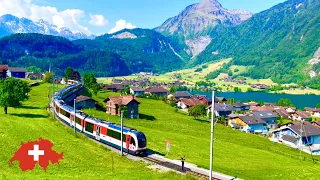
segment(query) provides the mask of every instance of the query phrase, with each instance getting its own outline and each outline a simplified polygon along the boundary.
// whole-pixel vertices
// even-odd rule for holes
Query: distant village
[[[214,103],[214,114],[217,118],[219,123],[240,131],[248,133],[259,134],[269,138],[272,141],[285,144],[291,147],[305,151],[316,155],[320,155],[320,121],[313,121],[313,119],[320,119],[320,108],[306,107],[302,110],[298,110],[294,107],[288,107],[278,106],[274,104],[264,104],[262,105],[257,102],[234,102],[222,97],[215,97],[214,102],[212,101],[212,97],[192,94],[185,90],[180,90],[169,93],[170,87],[193,87],[187,82],[178,80],[170,83],[160,82],[151,82],[149,78],[141,78],[137,80],[121,80],[113,79],[111,84],[100,84],[101,88],[108,91],[119,92],[122,94],[116,97],[107,97],[104,101],[106,109],[106,113],[113,115],[120,115],[121,107],[126,106],[128,114],[127,118],[139,118],[139,106],[142,102],[137,98],[158,97],[170,101],[174,106],[182,111],[187,112],[192,108],[196,106],[204,106],[207,118],[210,119],[212,106]],[[0,78],[10,77],[19,78],[41,79],[44,74],[28,73],[25,68],[9,67],[6,65],[0,65]],[[94,108],[96,102],[89,97],[83,96],[76,97],[77,109],[86,108]],[[255,84],[251,87],[263,89],[268,86],[260,84]],[[198,88],[205,91],[211,91],[213,87],[207,87],[203,86]],[[67,83],[62,78],[54,80],[58,83]],[[236,81],[241,84],[246,84],[245,80]],[[226,76],[222,81],[231,81]],[[285,119],[288,123],[278,123]],[[124,93],[126,89],[130,92]]]
[[[320,121],[311,121],[314,119],[320,119],[320,108],[306,107],[303,111],[293,107],[287,107],[279,106],[270,103],[261,105],[257,102],[234,102],[222,97],[216,97],[212,103],[212,98],[204,95],[196,95],[191,94],[187,91],[177,91],[170,94],[169,88],[173,86],[185,86],[186,82],[160,83],[150,83],[149,79],[135,80],[118,80],[114,79],[112,83],[108,85],[104,84],[99,85],[106,90],[116,92],[124,92],[125,87],[129,87],[132,98],[128,96],[120,98],[121,96],[117,98],[113,97],[105,101],[107,104],[107,113],[116,115],[120,113],[110,109],[116,104],[120,105],[122,103],[128,104],[128,100],[118,100],[121,99],[130,99],[135,102],[130,106],[135,107],[134,112],[128,116],[138,118],[138,107],[141,102],[137,97],[144,97],[153,96],[162,97],[168,101],[174,102],[176,107],[186,113],[190,108],[201,105],[206,107],[206,115],[209,120],[211,114],[212,105],[214,102],[214,113],[217,118],[219,123],[229,126],[233,129],[248,133],[259,134],[266,137],[275,142],[282,143],[287,145],[316,155],[320,155]],[[288,122],[278,124],[284,119]]]

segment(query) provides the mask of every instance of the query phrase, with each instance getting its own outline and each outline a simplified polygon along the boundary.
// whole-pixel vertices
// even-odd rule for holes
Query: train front
[[[136,154],[138,154],[144,156],[146,155],[147,143],[146,136],[141,132],[138,131],[134,133],[136,136],[138,142]]]

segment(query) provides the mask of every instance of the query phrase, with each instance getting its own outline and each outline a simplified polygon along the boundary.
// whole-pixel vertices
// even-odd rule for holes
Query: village
[[[270,103],[252,102],[235,102],[234,99],[227,99],[223,97],[215,97],[213,102],[210,96],[194,94],[190,94],[187,87],[192,87],[190,83],[177,80],[169,83],[163,82],[151,82],[149,78],[142,78],[137,80],[121,80],[113,79],[112,84],[100,84],[101,89],[113,92],[119,92],[121,96],[113,97],[108,97],[104,100],[106,112],[111,115],[120,115],[121,108],[126,107],[127,114],[127,118],[139,118],[139,105],[141,102],[138,98],[151,98],[161,100],[196,118],[200,116],[205,117],[209,120],[211,116],[211,110],[214,103],[214,113],[218,123],[231,127],[232,129],[241,131],[247,133],[257,134],[269,138],[272,142],[282,143],[294,148],[316,155],[320,155],[320,108],[310,107],[305,107],[303,111],[293,107],[286,107]],[[28,73],[26,69],[22,68],[9,67],[6,65],[0,65],[0,77],[7,77],[35,79],[39,79],[43,78],[44,74],[36,73]],[[77,109],[92,108],[96,107],[96,101],[89,97],[81,95],[76,97]],[[53,82],[64,84],[68,83],[62,78],[55,78]],[[213,87],[205,86],[200,86],[200,90],[210,91],[215,89]],[[77,79],[81,78],[78,72],[75,71],[71,74],[73,79]],[[260,84],[252,86],[264,89],[264,85]],[[223,81],[230,81],[226,77]],[[240,83],[247,83],[241,81]]]

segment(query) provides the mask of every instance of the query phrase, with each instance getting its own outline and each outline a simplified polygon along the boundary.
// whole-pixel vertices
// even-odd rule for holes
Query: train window
[[[88,122],[86,122],[85,129],[87,132],[93,133],[94,125]]]
[[[122,133],[118,132],[108,129],[107,131],[107,135],[111,137],[116,139],[121,140],[121,134]],[[124,143],[126,139],[126,135],[124,134],[123,134],[123,141]]]
[[[80,125],[81,125],[81,119],[77,117],[76,118],[76,123]]]
[[[135,141],[133,137],[130,137],[131,141],[130,139],[130,144],[134,145],[135,147]]]

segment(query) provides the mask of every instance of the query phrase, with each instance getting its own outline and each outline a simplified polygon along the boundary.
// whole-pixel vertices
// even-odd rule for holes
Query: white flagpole
[[[210,147],[210,177],[209,175],[210,180],[212,179],[213,162],[213,151],[214,139],[213,141],[214,135],[214,122],[215,124],[214,120],[215,112],[214,113],[215,105],[215,92],[213,89],[212,94],[212,105],[211,110],[212,114],[211,119],[211,130]]]

